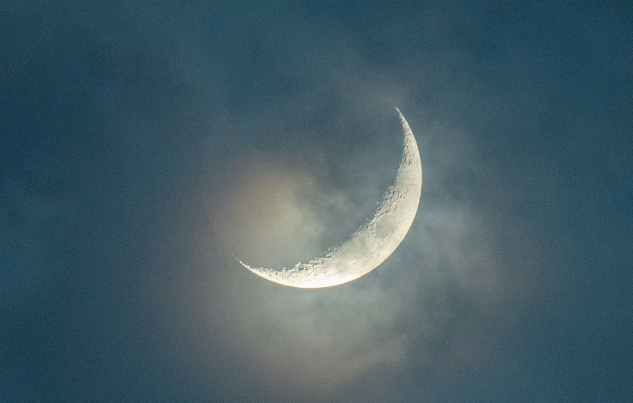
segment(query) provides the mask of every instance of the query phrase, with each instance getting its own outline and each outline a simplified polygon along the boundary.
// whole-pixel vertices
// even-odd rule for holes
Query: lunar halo
[[[254,267],[238,259],[243,266],[259,276],[276,283],[297,288],[324,288],[343,284],[359,278],[368,273],[383,263],[397,248],[408,232],[415,218],[420,200],[422,185],[422,171],[421,160],[416,140],[406,120],[400,110],[396,108],[402,125],[404,140],[404,149],[394,184],[388,188],[372,218],[363,225],[347,240],[341,244],[326,251],[322,257],[315,258],[307,263],[298,263],[293,267],[279,270],[261,267]]]

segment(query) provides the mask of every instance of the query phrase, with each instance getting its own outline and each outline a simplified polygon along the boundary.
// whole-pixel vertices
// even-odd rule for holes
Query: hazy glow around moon
[[[251,266],[239,260],[242,265],[254,273],[266,279],[283,285],[300,288],[320,288],[340,285],[356,279],[368,273],[381,264],[394,252],[406,235],[414,220],[418,208],[422,186],[422,165],[417,144],[409,125],[397,107],[404,134],[404,149],[394,184],[389,187],[383,196],[382,200],[372,219],[358,229],[349,239],[338,246],[330,249],[321,257],[312,260],[307,263],[298,263],[293,267],[279,270]]]

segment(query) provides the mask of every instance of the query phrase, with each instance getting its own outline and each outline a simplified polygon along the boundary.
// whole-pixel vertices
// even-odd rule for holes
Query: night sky
[[[0,402],[631,402],[633,389],[633,4],[629,1],[254,1],[6,1],[0,4]],[[394,178],[403,148],[396,107],[402,111],[417,138],[425,174],[418,214],[406,238],[386,262],[359,280],[329,289],[303,290],[276,285],[249,272],[236,261],[281,267],[308,260],[347,238],[369,218]]]

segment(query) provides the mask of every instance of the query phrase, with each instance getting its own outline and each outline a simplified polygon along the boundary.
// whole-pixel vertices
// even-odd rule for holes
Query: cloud
[[[146,9],[141,24],[126,18],[112,31],[106,19],[81,18],[78,24],[88,27],[98,47],[79,52],[85,71],[76,72],[91,94],[108,112],[106,122],[122,160],[114,162],[123,173],[144,167],[145,180],[180,164],[185,157],[164,144],[181,146],[180,133],[195,139],[208,135],[207,149],[192,153],[200,165],[202,193],[210,218],[208,230],[212,235],[199,262],[209,270],[209,307],[204,312],[214,324],[202,338],[221,347],[223,370],[248,373],[247,385],[271,396],[335,396],[351,385],[363,390],[370,381],[387,388],[390,380],[406,376],[412,367],[416,374],[446,373],[457,367],[482,365],[491,355],[497,331],[503,328],[504,314],[515,307],[506,303],[512,290],[530,285],[508,268],[508,256],[499,251],[500,239],[522,231],[521,222],[509,213],[503,223],[495,219],[495,211],[478,197],[493,170],[476,156],[477,145],[472,133],[458,126],[460,106],[467,90],[459,89],[442,63],[456,55],[432,53],[433,61],[406,58],[392,36],[388,54],[399,60],[392,63],[364,51],[356,40],[330,24],[288,13],[293,26],[276,28],[253,21],[261,18],[228,18],[220,24],[189,24],[185,16]],[[421,146],[425,182],[418,217],[403,244],[380,268],[350,284],[326,290],[293,290],[269,283],[241,268],[232,255],[266,266],[280,267],[311,258],[348,237],[371,213],[395,175],[402,145],[388,119],[397,119],[393,105],[401,107]],[[530,255],[530,242],[524,240],[516,256]],[[384,395],[366,396],[366,401],[379,401]],[[148,164],[137,161],[140,149]],[[247,36],[241,31],[253,22]],[[438,123],[437,116],[451,120]],[[95,74],[104,70],[112,76]]]
[[[264,95],[261,105],[224,114],[217,135],[229,139],[237,153],[232,157],[221,157],[205,176],[205,194],[215,239],[210,249],[225,253],[221,269],[214,270],[213,306],[221,306],[220,315],[210,314],[221,330],[218,339],[234,370],[249,373],[250,385],[268,396],[311,396],[325,400],[355,390],[382,390],[371,396],[363,395],[364,401],[379,401],[398,392],[390,390],[392,382],[413,373],[434,379],[462,367],[477,370],[495,358],[497,342],[534,285],[523,273],[535,263],[526,258],[535,254],[528,226],[509,210],[500,219],[496,205],[481,197],[498,179],[492,166],[478,156],[478,145],[473,133],[460,125],[460,114],[449,121],[437,121],[437,109],[446,117],[463,102],[462,95],[472,88],[458,90],[446,78],[430,87],[438,103],[412,98],[410,91],[397,84],[398,79],[379,73],[352,42],[333,31],[330,49],[299,48],[324,26],[307,25],[298,42],[265,36],[263,50],[282,55],[277,64],[279,84],[293,88],[269,103]],[[252,257],[253,263],[280,267],[311,258],[350,235],[373,212],[380,197],[395,176],[401,148],[392,103],[401,107],[419,142],[424,170],[424,186],[418,215],[409,234],[398,249],[382,266],[360,279],[344,286],[320,290],[295,290],[272,284],[248,272],[229,255],[237,250]],[[521,237],[520,245],[509,254],[502,245],[510,237]],[[434,72],[435,64],[421,68],[418,79]],[[320,55],[341,60],[338,64],[318,59]]]
[[[321,290],[296,290],[273,284],[251,274],[227,254],[224,260],[225,270],[219,273],[213,302],[227,309],[216,320],[222,323],[221,343],[238,368],[248,372],[265,393],[275,396],[319,395],[327,392],[331,398],[357,382],[377,382],[371,374],[379,369],[384,387],[408,369],[414,368],[432,376],[440,376],[457,368],[485,366],[495,354],[495,341],[508,325],[506,316],[521,303],[525,290],[519,295],[513,292],[531,285],[520,276],[521,267],[506,267],[518,263],[500,252],[501,239],[519,233],[524,237],[521,248],[514,253],[523,257],[533,254],[528,233],[521,230],[522,223],[511,216],[504,216],[503,226],[494,219],[495,213],[478,202],[476,195],[487,183],[491,170],[476,157],[474,143],[468,134],[455,128],[413,128],[422,150],[425,182],[419,212],[411,230],[399,248],[383,265],[364,277],[347,285]],[[384,163],[373,165],[367,155],[352,159],[369,177],[366,190],[361,181],[346,189],[338,189],[326,163],[295,165],[278,154],[265,156],[245,153],[236,159],[236,166],[226,177],[226,188],[216,188],[216,196],[227,200],[210,208],[212,228],[216,245],[271,261],[284,254],[285,264],[296,263],[292,251],[300,251],[310,258],[325,250],[328,230],[338,229],[344,221],[354,222],[359,210],[365,214],[376,203],[354,203],[354,197],[377,194],[389,172]],[[413,121],[420,116],[412,111]],[[340,208],[335,215],[329,209]]]

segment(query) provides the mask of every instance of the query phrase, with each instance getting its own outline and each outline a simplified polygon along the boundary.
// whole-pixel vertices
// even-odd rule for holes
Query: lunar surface
[[[401,121],[404,137],[404,149],[394,184],[388,188],[371,220],[359,228],[349,239],[338,246],[329,249],[322,256],[305,263],[298,263],[293,267],[279,270],[261,267],[254,267],[238,259],[241,264],[254,273],[270,281],[288,286],[300,288],[319,288],[335,286],[352,281],[368,273],[380,265],[395,251],[406,235],[412,225],[418,208],[422,186],[422,165],[417,144],[409,125],[400,111],[396,108]]]

